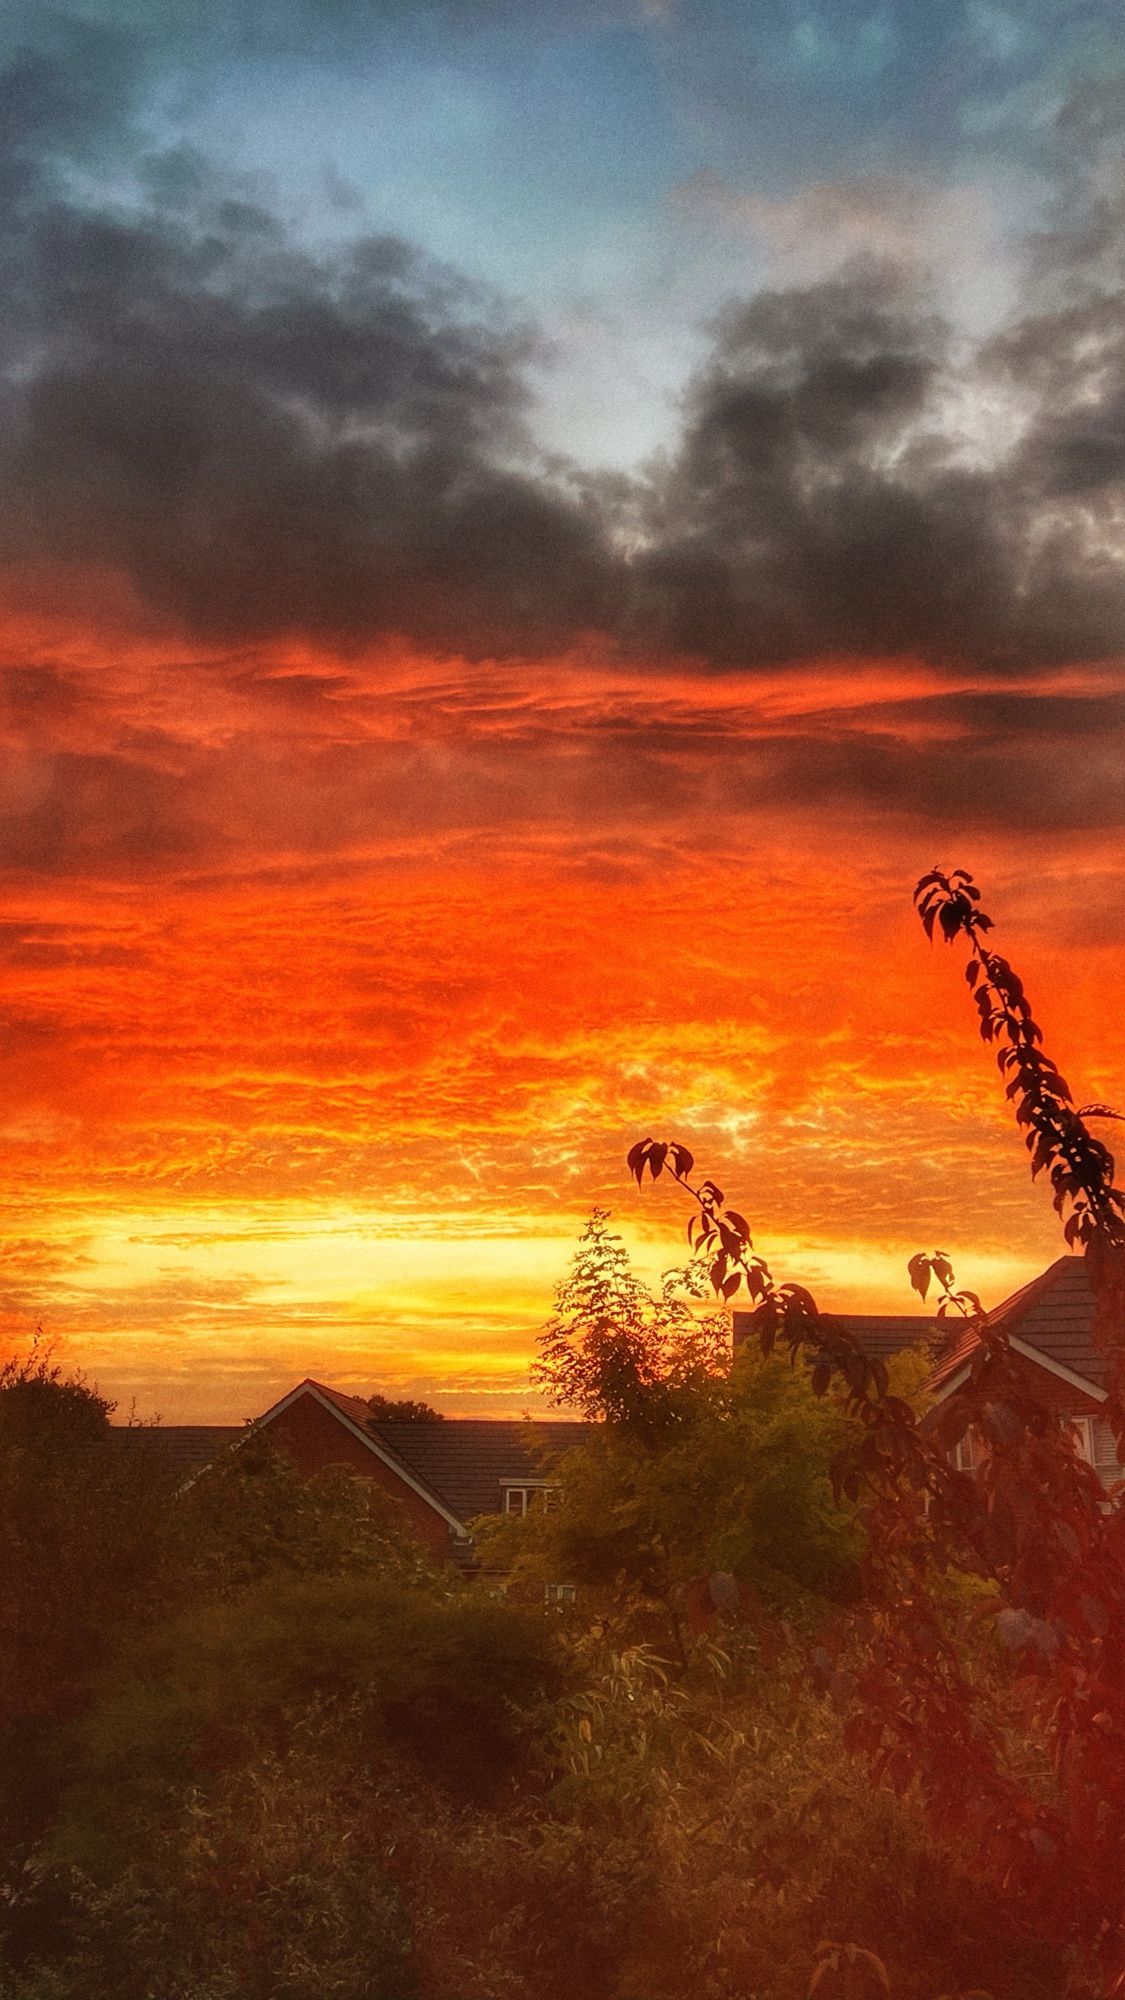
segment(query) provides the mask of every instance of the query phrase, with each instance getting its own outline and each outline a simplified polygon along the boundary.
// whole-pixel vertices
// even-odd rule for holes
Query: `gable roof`
[[[152,1452],[179,1484],[188,1480],[213,1462],[223,1451],[248,1435],[246,1426],[189,1426],[154,1424],[111,1426],[111,1435],[116,1447]]]
[[[1063,1256],[987,1315],[990,1326],[1004,1328],[1014,1349],[1100,1399],[1105,1396],[1106,1364],[1093,1339],[1095,1302],[1084,1257]],[[980,1344],[975,1329],[966,1326],[930,1378],[932,1388],[950,1390]]]
[[[474,1516],[501,1510],[504,1486],[543,1482],[549,1475],[550,1460],[572,1448],[589,1430],[583,1422],[448,1418],[415,1422],[373,1421],[367,1402],[307,1377],[250,1426],[192,1426],[114,1427],[115,1438],[148,1444],[180,1481],[186,1481],[213,1462],[224,1449],[252,1435],[305,1394],[310,1394],[428,1503],[463,1537]]]
[[[378,1422],[371,1427],[397,1458],[444,1499],[463,1522],[501,1508],[503,1486],[540,1481],[548,1476],[550,1458],[571,1449],[589,1432],[590,1426],[581,1422],[450,1418],[415,1422]]]
[[[936,1344],[944,1335],[944,1323],[931,1314],[858,1314],[834,1312],[829,1316],[848,1331],[868,1357],[885,1361],[906,1350],[921,1349],[932,1353]],[[752,1330],[753,1314],[747,1311],[733,1313],[733,1338],[736,1348],[742,1341],[754,1339]]]
[[[332,1415],[377,1458],[441,1516],[456,1535],[464,1537],[467,1533],[463,1518],[451,1509],[440,1493],[417,1474],[379,1436],[368,1406],[362,1399],[352,1397],[307,1378],[255,1420],[255,1428],[258,1432],[304,1396],[309,1396]]]
[[[373,1420],[366,1401],[308,1378],[256,1420],[255,1431],[303,1394],[310,1394],[422,1498],[463,1538],[473,1517],[500,1509],[505,1485],[541,1481],[548,1476],[550,1459],[573,1448],[590,1429],[584,1422],[448,1418],[411,1423]],[[989,1322],[1005,1327],[1014,1348],[1094,1398],[1104,1400],[1106,1369],[1093,1340],[1094,1298],[1082,1256],[1062,1256],[993,1311]],[[932,1351],[935,1340],[948,1332],[951,1342],[929,1379],[937,1393],[951,1393],[978,1344],[976,1331],[920,1314],[880,1315],[836,1314],[867,1354],[885,1360],[905,1349],[925,1347]],[[226,1449],[252,1433],[242,1426],[114,1426],[114,1436],[132,1447],[157,1450],[179,1480],[188,1481]],[[735,1339],[745,1338],[751,1314],[734,1313]]]
[[[315,1389],[320,1397],[326,1399],[344,1415],[366,1427],[370,1424],[371,1412],[369,1406],[364,1399],[350,1395],[307,1377],[299,1387]]]

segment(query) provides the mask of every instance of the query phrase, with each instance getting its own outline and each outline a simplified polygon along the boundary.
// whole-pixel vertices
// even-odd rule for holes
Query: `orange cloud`
[[[53,652],[8,640],[16,677],[36,674],[8,721],[6,755],[38,778],[7,796],[0,1155],[9,1238],[3,1310],[14,1337],[41,1318],[108,1389],[172,1417],[238,1417],[308,1369],[473,1410],[522,1408],[535,1330],[589,1206],[607,1201],[650,1275],[680,1256],[683,1214],[662,1188],[638,1197],[622,1171],[626,1147],[650,1128],[683,1137],[749,1211],[763,1248],[839,1304],[903,1307],[908,1252],[941,1242],[977,1289],[1004,1291],[1055,1250],[1050,1204],[1032,1188],[952,956],[927,948],[908,907],[911,882],[938,854],[978,871],[1066,1071],[1088,1097],[1125,1098],[1120,1043],[1107,1005],[1124,958],[1113,825],[1091,825],[1061,719],[1098,754],[1106,749],[1107,675],[1043,676],[1014,720],[1010,694],[892,663],[719,681],[629,674],[579,657],[545,670],[471,668],[395,655],[174,658],[127,648],[98,655],[57,630]],[[1028,773],[1039,774],[1016,832],[1002,822]],[[966,771],[998,785],[1001,802],[957,789]]]

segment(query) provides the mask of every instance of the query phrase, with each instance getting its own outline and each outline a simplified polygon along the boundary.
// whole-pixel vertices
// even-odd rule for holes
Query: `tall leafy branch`
[[[689,1241],[722,1299],[749,1298],[751,1324],[765,1353],[780,1344],[809,1371],[814,1390],[841,1392],[856,1422],[856,1441],[836,1463],[836,1481],[863,1506],[869,1538],[866,1641],[847,1677],[849,1740],[898,1788],[917,1782],[940,1826],[1001,1880],[1021,1886],[1039,1920],[1099,1964],[1104,1994],[1125,1997],[1125,1522],[1120,1489],[1109,1494],[1079,1452],[1073,1426],[1040,1396],[1034,1375],[972,1292],[958,1290],[948,1257],[939,1251],[911,1259],[910,1279],[923,1298],[936,1282],[939,1318],[964,1321],[963,1384],[923,1420],[888,1388],[886,1372],[799,1283],[777,1281],[754,1245],[749,1224],[712,1179],[698,1178],[687,1146],[648,1137],[631,1148],[627,1165],[639,1184],[669,1176],[692,1201]],[[993,927],[968,872],[933,870],[918,883],[914,898],[928,936],[969,945],[966,979],[1030,1152],[1033,1176],[1047,1173],[1068,1244],[1084,1253],[1096,1299],[1096,1327],[1111,1387],[1106,1412],[1125,1454],[1125,1208],[1108,1148],[1090,1132],[1084,1115],[1044,1045],[1021,979],[986,937]],[[991,1617],[997,1655],[1012,1662],[1011,1693],[1022,1709],[1023,1729],[1050,1750],[1056,1783],[1046,1794],[1030,1782],[1007,1732],[980,1698],[971,1652],[949,1611],[948,1576],[968,1571],[986,1584],[976,1628]],[[951,1451],[971,1429],[984,1445],[972,1474],[954,1465]]]
[[[915,890],[915,902],[928,938],[938,934],[951,944],[962,938],[970,952],[964,973],[976,1006],[982,1040],[996,1046],[996,1060],[1030,1156],[1033,1178],[1046,1173],[1068,1245],[1084,1251],[1096,1299],[1095,1336],[1106,1360],[1110,1386],[1109,1418],[1120,1442],[1125,1432],[1125,1197],[1115,1184],[1115,1161],[1107,1146],[1090,1131],[1087,1118],[1117,1116],[1107,1106],[1091,1105],[1084,1113],[1076,1108],[1070,1086],[1046,1051],[1022,981],[1008,961],[985,941],[993,922],[980,906],[980,892],[970,875],[960,868],[948,874],[936,868],[921,878]]]

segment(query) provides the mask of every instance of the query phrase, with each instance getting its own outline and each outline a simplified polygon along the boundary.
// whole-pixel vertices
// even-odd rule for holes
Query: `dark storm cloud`
[[[718,336],[715,358],[689,398],[683,444],[657,495],[656,533],[636,566],[638,631],[722,663],[787,658],[838,649],[1007,665],[1116,652],[1125,637],[1125,578],[1115,545],[1125,463],[1125,346],[1119,297],[1095,299],[1071,313],[1029,319],[967,363],[954,361],[950,336],[915,302],[906,279],[884,270],[851,275],[807,290],[764,295],[729,315]],[[1002,437],[986,464],[971,451],[973,399],[984,409],[999,392],[1009,397],[1012,443]]]
[[[1121,537],[1125,479],[1125,76],[1083,82],[1063,103],[1054,125],[1055,192],[1047,223],[1028,243],[1023,303],[1009,325],[971,353],[926,308],[917,276],[891,265],[851,270],[830,283],[760,296],[729,313],[718,329],[713,359],[688,395],[682,444],[660,485],[632,608],[637,630],[720,663],[790,658],[827,651],[902,652],[1017,671],[1037,663],[1117,655],[1125,645],[1125,566]]]
[[[689,397],[683,445],[661,485],[651,545],[637,563],[639,629],[683,651],[726,662],[775,659],[833,648],[873,652],[955,650],[969,635],[995,649],[997,548],[989,516],[987,481],[931,460],[932,441],[916,438],[943,378],[943,331],[914,308],[890,275],[876,274],[758,298],[730,314],[719,332],[714,360]]]
[[[267,209],[186,151],[141,163],[144,207],[91,209],[61,198],[57,162],[105,137],[115,93],[95,91],[60,58],[19,54],[8,72],[11,171],[3,247],[8,371],[2,429],[6,502],[0,555],[102,564],[126,572],[144,601],[207,639],[298,629],[345,642],[397,630],[429,645],[473,651],[552,648],[585,624],[611,622],[613,567],[591,505],[549,481],[525,438],[523,371],[534,341],[398,240],[366,236],[336,255],[302,255]],[[87,74],[122,76],[118,40],[82,32],[78,44],[93,43]]]
[[[466,321],[412,254],[397,242],[368,238],[331,264],[295,257],[264,214],[226,200],[183,220],[130,224],[55,210],[36,225],[39,357],[10,433],[8,554],[91,561],[126,570],[144,600],[207,639],[300,629],[342,641],[398,629],[427,644],[477,650],[548,647],[605,608],[609,568],[591,515],[519,464],[520,337]]]
[[[225,179],[189,149],[133,160],[129,200],[76,200],[71,166],[128,154],[130,92],[143,64],[135,36],[54,19],[49,34],[14,54],[0,88],[5,124],[0,458],[5,496],[0,558],[100,566],[126,575],[144,604],[208,644],[294,632],[345,645],[396,632],[424,646],[474,655],[545,654],[594,632],[640,656],[683,654],[720,668],[845,652],[908,654],[1008,668],[1119,651],[1125,631],[1125,577],[1116,538],[1125,456],[1125,356],[1119,295],[1091,282],[1073,307],[1038,311],[967,360],[903,274],[869,267],[810,288],[761,295],[725,315],[711,361],[687,394],[680,447],[643,480],[599,480],[539,459],[530,440],[526,374],[536,340],[491,303],[399,241],[372,235],[318,256],[300,249],[256,186]],[[1092,144],[1101,159],[1118,100],[1108,88],[1059,120],[1073,172],[1051,254],[1060,269],[1091,219],[1076,193]],[[972,450],[975,405],[1008,397],[1011,425],[987,455]]]

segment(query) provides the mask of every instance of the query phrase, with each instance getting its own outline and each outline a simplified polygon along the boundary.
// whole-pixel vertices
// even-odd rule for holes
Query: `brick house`
[[[989,1314],[990,1325],[1006,1329],[1010,1348],[1038,1397],[1071,1419],[1077,1427],[1080,1448],[1108,1485],[1121,1475],[1112,1431],[1101,1410],[1107,1399],[1104,1363],[1093,1341],[1094,1299],[1083,1257],[1063,1255]],[[926,1340],[935,1359],[928,1386],[940,1402],[955,1394],[967,1378],[970,1361],[980,1342],[975,1332],[958,1321],[921,1318],[917,1315],[836,1315],[869,1353],[885,1360]],[[968,1470],[980,1446],[972,1432],[958,1451],[958,1461]],[[735,1344],[748,1336],[750,1315],[734,1313]]]
[[[255,1420],[252,1430],[292,1460],[303,1477],[338,1464],[372,1480],[403,1504],[416,1535],[432,1555],[466,1564],[472,1560],[471,1521],[482,1513],[523,1513],[556,1483],[549,1477],[549,1458],[568,1451],[587,1430],[581,1422],[450,1419],[410,1422],[376,1421],[364,1401],[307,1378]],[[186,1481],[248,1435],[245,1427],[163,1426],[148,1434]]]
[[[418,1536],[433,1555],[472,1566],[472,1520],[488,1513],[524,1512],[553,1488],[549,1460],[573,1448],[587,1430],[581,1422],[478,1419],[400,1422],[374,1420],[365,1402],[307,1378],[262,1414],[253,1427],[308,1476],[330,1465],[345,1464],[401,1501]],[[1011,1348],[1033,1376],[1037,1391],[1076,1422],[1082,1449],[1107,1482],[1120,1475],[1113,1437],[1101,1411],[1106,1399],[1104,1367],[1092,1339],[1094,1303],[1082,1257],[1064,1256],[997,1308],[991,1319],[1007,1328]],[[930,1384],[939,1399],[956,1394],[966,1375],[977,1336],[955,1323],[915,1314],[903,1315],[838,1315],[869,1353],[885,1358],[924,1345],[935,1359]],[[168,1426],[149,1433],[185,1480],[248,1434],[243,1427]],[[750,1336],[750,1313],[733,1314],[734,1346]],[[972,1434],[958,1450],[971,1465],[975,1448]]]
[[[1063,1256],[1004,1303],[990,1317],[992,1325],[1004,1327],[1018,1367],[1039,1397],[1070,1418],[1077,1428],[1080,1450],[1108,1485],[1122,1476],[1113,1432],[1102,1411],[1107,1398],[1105,1363],[1093,1341],[1094,1299],[1083,1257]],[[942,1354],[930,1382],[940,1401],[955,1394],[967,1376],[969,1363],[979,1342],[969,1329]],[[979,1448],[972,1432],[960,1449],[962,1463],[970,1467]]]

